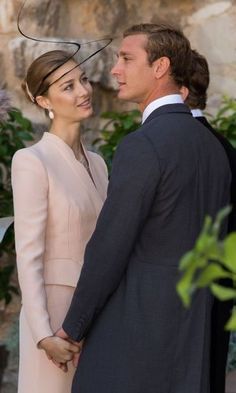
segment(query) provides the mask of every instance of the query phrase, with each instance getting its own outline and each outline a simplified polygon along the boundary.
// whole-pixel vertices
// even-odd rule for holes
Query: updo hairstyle
[[[28,69],[26,77],[22,84],[22,88],[25,93],[26,97],[32,102],[37,105],[36,97],[41,95],[45,95],[50,85],[50,75],[55,71],[61,66],[65,64],[68,60],[73,59],[72,55],[68,52],[63,50],[55,50],[44,53],[40,56],[34,60]]]

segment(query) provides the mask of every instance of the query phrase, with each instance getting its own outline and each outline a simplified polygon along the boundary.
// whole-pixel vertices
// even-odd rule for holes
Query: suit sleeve
[[[27,149],[22,149],[14,155],[12,163],[12,182],[14,206],[14,221],[17,262],[18,275],[22,296],[23,309],[34,340],[36,344],[44,338],[53,334],[50,326],[47,308],[43,274],[43,257],[45,249],[45,237],[47,216],[48,186],[47,174],[39,158]]]
[[[151,144],[140,132],[126,137],[117,150],[114,160],[108,191],[108,195],[97,222],[96,228],[86,248],[83,268],[67,315],[63,324],[63,328],[72,339],[80,341],[86,334],[92,323],[119,284],[125,272],[130,257],[152,205],[160,178],[160,169],[159,162]]]

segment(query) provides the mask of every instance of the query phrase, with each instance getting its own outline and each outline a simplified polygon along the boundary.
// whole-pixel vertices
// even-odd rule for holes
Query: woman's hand
[[[80,348],[72,343],[59,337],[53,336],[51,337],[47,337],[40,341],[39,345],[37,346],[41,349],[44,349],[49,359],[50,359],[54,360],[57,364],[66,363],[73,359],[74,355],[78,353],[80,350]]]
[[[73,340],[69,338],[68,334],[62,329],[64,328],[60,328],[56,331],[55,336],[68,340],[71,343],[77,346],[78,348],[78,352],[74,354],[72,361],[73,366],[76,368],[77,368],[81,352],[83,345],[84,340],[82,340],[79,342],[73,341]],[[62,368],[61,366],[58,367]],[[62,370],[65,371],[65,369]]]

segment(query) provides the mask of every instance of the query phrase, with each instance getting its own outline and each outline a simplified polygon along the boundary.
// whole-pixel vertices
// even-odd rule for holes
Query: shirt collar
[[[153,111],[161,106],[168,104],[184,103],[182,98],[181,95],[177,94],[171,94],[157,99],[148,104],[146,108],[144,110],[142,117],[142,123],[144,123],[144,122]]]
[[[192,109],[191,112],[193,117],[203,117],[203,114],[201,110],[199,109]]]

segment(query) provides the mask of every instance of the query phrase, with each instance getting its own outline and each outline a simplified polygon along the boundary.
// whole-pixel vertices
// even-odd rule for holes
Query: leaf
[[[201,231],[195,244],[197,244],[198,239],[199,239],[204,235],[208,235],[210,233],[212,225],[212,218],[210,216],[206,215],[206,218],[205,216],[203,227]]]
[[[236,290],[231,288],[225,287],[218,284],[211,284],[210,287],[211,290],[215,297],[216,297],[220,300],[224,301],[236,298]]]
[[[234,307],[232,314],[230,318],[227,322],[225,326],[225,329],[231,331],[236,331],[236,311]]]
[[[105,119],[109,119],[100,131],[100,136],[93,143],[93,145],[98,145],[98,150],[103,156],[107,164],[110,174],[111,165],[117,145],[120,143],[121,139],[138,128],[140,124],[141,115],[138,110],[133,110],[131,111],[123,112],[121,113],[112,111],[102,113],[101,118]]]
[[[224,96],[222,100],[222,103],[220,108],[213,119],[208,118],[210,119],[209,120],[212,125],[216,130],[218,132],[225,136],[232,144],[234,146],[236,146],[236,135],[235,131],[236,127],[236,102],[234,98],[229,98],[231,97]]]
[[[234,232],[227,236],[224,242],[224,255],[222,259],[222,261],[226,267],[228,267],[232,272],[236,273],[236,233]]]
[[[185,307],[189,307],[191,302],[191,296],[194,290],[194,286],[192,285],[192,281],[195,271],[195,267],[193,266],[191,266],[184,274],[177,284],[176,287],[177,292],[179,295]]]
[[[196,286],[199,288],[202,288],[207,286],[213,281],[222,278],[232,278],[232,275],[228,272],[225,271],[220,265],[215,263],[212,263],[206,267],[201,273],[196,282]]]
[[[215,222],[213,224],[213,234],[218,236],[220,228],[224,219],[228,216],[232,209],[232,207],[231,205],[227,205],[218,212],[216,216]]]
[[[219,245],[217,242],[217,237],[214,235],[202,234],[200,238],[197,240],[195,248],[197,252],[200,256],[205,257],[206,260],[214,259],[218,259],[220,250]]]
[[[194,260],[195,254],[193,250],[191,251],[190,251],[184,254],[184,255],[181,259],[179,265],[179,269],[183,271],[184,270],[191,266],[194,262],[195,258]]]
[[[22,139],[20,140],[30,141],[34,139],[32,137],[28,132],[24,131],[18,131],[18,135],[16,135]]]

